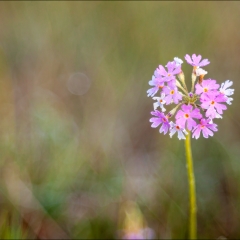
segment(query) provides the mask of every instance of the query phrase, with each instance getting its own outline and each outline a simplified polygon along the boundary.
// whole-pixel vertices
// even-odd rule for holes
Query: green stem
[[[196,231],[197,229],[197,223],[196,214],[197,210],[196,201],[195,180],[194,174],[193,163],[191,148],[191,143],[190,139],[191,137],[191,133],[189,130],[188,133],[186,136],[185,145],[186,153],[187,169],[188,173],[189,191],[189,199],[190,203],[189,208],[189,239],[197,239]]]

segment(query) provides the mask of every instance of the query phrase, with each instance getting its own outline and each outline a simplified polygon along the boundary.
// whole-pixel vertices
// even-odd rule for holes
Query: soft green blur
[[[153,101],[146,94],[148,83],[159,64],[165,65],[176,56],[183,59],[186,54],[200,54],[212,63],[205,68],[209,78],[215,79],[220,83],[228,79],[233,80],[235,91],[233,104],[224,112],[223,119],[217,121],[220,130],[210,139],[192,140],[198,210],[198,237],[202,239],[240,238],[240,123],[239,98],[240,54],[240,2],[173,2],[136,2],[100,2],[56,2],[15,1],[11,2],[0,2],[0,171],[0,239],[32,238],[37,239],[79,239],[120,238],[125,230],[121,212],[126,202],[131,201],[138,206],[145,225],[155,231],[155,238],[166,239],[186,239],[188,231],[188,187],[184,148],[184,143],[175,136],[171,139],[150,127],[149,119]],[[186,77],[190,77],[192,68],[184,63],[183,67]]]

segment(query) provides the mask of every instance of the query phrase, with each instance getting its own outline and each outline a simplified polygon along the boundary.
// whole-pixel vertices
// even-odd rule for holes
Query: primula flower
[[[196,56],[196,54],[194,54],[193,53],[192,58],[187,54],[186,53],[185,59],[187,62],[189,64],[196,68],[205,66],[209,64],[210,62],[209,63],[208,59],[203,59],[201,62],[202,56],[200,55]]]
[[[213,132],[211,131],[217,131],[217,124],[211,123],[211,119],[203,119],[203,117],[200,121],[200,123],[193,129],[193,133],[192,137],[196,139],[198,139],[200,136],[201,130],[203,135],[206,138],[208,138],[208,136],[213,136]]]
[[[232,87],[233,82],[229,80],[226,80],[225,82],[221,84],[221,86],[219,90],[221,94],[225,95],[227,100],[226,103],[230,105],[231,105],[231,100],[232,102],[233,98],[227,97],[233,95],[234,91],[234,89],[228,89],[231,85]]]
[[[170,122],[171,130],[170,129],[170,134],[169,134],[171,138],[177,131],[178,135],[178,138],[181,139],[186,139],[186,137],[184,136],[188,134],[186,130],[182,127],[172,122]]]
[[[168,105],[172,103],[173,101],[176,104],[178,104],[179,101],[182,100],[182,96],[178,91],[177,87],[171,86],[172,87],[167,86],[163,88],[163,92],[166,94],[165,101],[166,99],[166,104]]]
[[[185,76],[181,68],[183,61],[179,58],[175,57],[173,62],[168,62],[166,66],[167,70],[161,65],[155,70],[153,77],[149,84],[154,87],[147,91],[148,95],[152,97],[156,102],[153,103],[154,111],[150,113],[155,117],[150,118],[151,126],[154,128],[161,126],[159,131],[165,134],[169,131],[170,137],[171,137],[177,132],[178,139],[185,139],[185,135],[189,132],[193,132],[192,137],[198,139],[202,130],[202,132],[205,138],[212,136],[215,131],[217,131],[217,125],[212,121],[217,118],[222,118],[223,110],[227,109],[226,104],[231,104],[232,99],[234,98],[230,97],[234,93],[234,89],[228,88],[232,86],[233,82],[229,80],[226,81],[220,85],[213,79],[203,80],[204,76],[208,72],[201,68],[211,63],[206,59],[202,59],[202,55],[193,54],[191,58],[188,54],[185,57],[186,62],[194,67],[191,75],[192,81],[191,91],[189,93],[185,80]],[[173,108],[169,109],[168,113],[164,115],[166,108],[172,104],[176,104]],[[153,97],[159,90],[160,92],[160,97]],[[175,114],[175,122],[170,120]],[[156,110],[159,106],[161,111]],[[197,77],[199,76],[197,84],[196,82]]]
[[[157,100],[158,101],[153,104],[154,108],[155,111],[157,108],[158,107],[160,107],[163,113],[164,112],[167,110],[164,108],[164,104],[167,102],[163,99],[165,98],[165,94],[163,93],[162,92],[161,97],[153,97],[153,100]]]
[[[156,69],[153,76],[152,75],[152,80],[149,81],[149,85],[154,87],[148,90],[147,89],[148,98],[149,96],[153,97],[158,91],[160,89],[164,87],[165,83],[166,82],[168,86],[173,87],[175,87],[176,79],[175,75],[181,72],[181,66],[177,65],[174,61],[172,62],[168,62],[168,64],[166,66],[168,70],[167,72],[164,67],[161,65]]]
[[[159,126],[161,123],[162,125],[159,131],[160,131],[161,134],[163,132],[165,135],[168,131],[170,126],[170,124],[167,117],[162,113],[157,110],[151,112],[152,115],[157,116],[152,118],[151,117],[150,122],[152,122],[152,123],[151,127],[155,128]]]
[[[147,91],[148,95],[149,98],[149,96],[153,97],[159,90],[160,88],[161,90],[164,86],[164,80],[160,79],[162,78],[157,78],[154,76],[152,76],[152,80],[149,81],[149,85],[151,86],[155,86]]]
[[[168,62],[167,66],[166,64],[167,72],[165,69],[162,65],[159,65],[159,69],[158,67],[154,73],[156,77],[160,76],[163,77],[166,82],[171,80],[174,79],[175,79],[175,75],[181,72],[181,66],[178,66],[174,61],[172,62]]]
[[[226,105],[222,104],[221,103],[221,102],[225,102],[227,101],[225,96],[221,94],[219,94],[219,92],[212,91],[202,97],[200,100],[201,101],[202,101],[201,107],[208,110],[206,112],[206,117],[208,117],[212,118],[212,119],[216,117],[216,113],[221,114],[224,112],[222,111],[227,109]]]
[[[202,114],[201,114],[199,109],[195,108],[194,110],[193,107],[194,106],[184,104],[181,108],[183,109],[181,110],[179,110],[176,115],[176,123],[182,127],[184,128],[185,126],[186,121],[187,123],[187,129],[191,131],[194,126],[196,126],[196,122],[192,119],[194,118],[198,119],[202,118]]]
[[[201,84],[197,83],[195,86],[196,90],[196,94],[201,94],[201,93],[205,94],[210,91],[212,90],[216,90],[218,89],[220,85],[218,84],[216,84],[216,80],[208,79],[210,80],[203,80]]]

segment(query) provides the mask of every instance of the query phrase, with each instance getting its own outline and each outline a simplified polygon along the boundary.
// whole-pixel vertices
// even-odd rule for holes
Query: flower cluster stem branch
[[[186,84],[185,81],[181,83],[183,83],[183,86],[187,93],[188,95],[188,89]]]
[[[189,190],[189,239],[196,239],[197,237],[196,230],[197,232],[197,222],[196,215],[197,211],[196,200],[195,179],[194,174],[193,161],[192,157],[191,144],[190,137],[191,139],[191,133],[189,130],[188,133],[186,136],[185,144],[187,167],[188,174]]]
[[[181,86],[181,84],[177,81],[176,80],[176,84],[182,91],[183,89],[183,91],[186,95],[187,96],[188,96],[188,92],[186,88],[186,86],[185,84],[185,88]]]

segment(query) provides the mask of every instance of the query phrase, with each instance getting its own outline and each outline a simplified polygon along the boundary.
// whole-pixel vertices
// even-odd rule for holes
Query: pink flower
[[[176,79],[171,79],[173,80],[169,80],[167,83],[167,85],[171,88],[176,88]]]
[[[151,112],[152,115],[157,116],[152,118],[151,117],[150,122],[152,122],[152,123],[151,127],[155,128],[159,126],[161,123],[162,125],[159,131],[161,133],[163,132],[165,134],[167,133],[170,126],[170,124],[167,117],[162,113],[157,110]]]
[[[226,102],[227,100],[225,96],[217,91],[212,91],[205,94],[207,95],[201,96],[200,101],[202,102],[201,106],[203,109],[207,109],[206,113],[206,117],[210,117],[212,119],[217,117],[221,117],[217,115],[220,114],[222,114],[224,109],[225,110],[227,109],[226,105],[220,104],[222,102]]]
[[[167,86],[163,88],[163,91],[166,95],[165,99],[166,103],[166,105],[168,105],[172,103],[173,101],[176,104],[178,104],[181,99],[182,101],[182,96],[178,91],[176,86],[175,88],[172,84],[172,86]]]
[[[212,123],[211,120],[212,119],[206,119],[202,118],[200,121],[200,123],[193,129],[193,133],[192,137],[196,139],[198,139],[200,136],[201,130],[204,138],[208,138],[208,136],[213,136],[213,132],[211,131],[217,131],[217,124]]]
[[[208,59],[204,59],[201,61],[202,56],[200,55],[196,56],[196,54],[194,54],[193,53],[192,58],[187,54],[186,53],[185,60],[186,60],[188,64],[192,65],[192,66],[197,68],[198,67],[202,67],[207,65],[211,62],[208,61]]]
[[[196,94],[203,94],[201,93],[205,94],[212,90],[217,90],[219,88],[219,84],[216,84],[216,80],[208,79],[210,80],[203,80],[201,84],[197,83],[195,86],[196,90]]]
[[[190,131],[194,132],[194,137],[198,139],[202,130],[204,137],[213,136],[213,131],[217,131],[216,127],[217,125],[212,123],[212,119],[217,118],[222,118],[223,111],[227,109],[227,104],[231,104],[233,98],[230,96],[234,94],[234,89],[230,88],[234,82],[227,80],[220,85],[213,79],[202,80],[207,73],[204,69],[200,68],[207,65],[210,63],[207,59],[202,59],[202,56],[194,54],[190,57],[190,55],[186,54],[185,58],[188,64],[194,66],[190,77],[191,85],[190,91],[185,81],[186,77],[181,68],[183,61],[177,57],[167,63],[166,68],[160,65],[155,71],[151,81],[148,82],[152,87],[147,92],[149,96],[153,97],[154,102],[153,107],[155,111],[150,113],[155,116],[150,119],[152,123],[151,127],[161,127],[159,131],[165,134],[169,131],[170,137],[177,133],[179,139],[185,139],[185,135]],[[154,98],[153,96],[160,90],[160,96]],[[175,121],[171,121],[169,120],[175,116]],[[159,106],[161,112],[157,111]],[[167,113],[164,116],[163,112]],[[169,107],[175,104],[175,106]]]
[[[196,126],[196,122],[193,119],[193,118],[200,119],[202,116],[199,109],[197,108],[193,109],[193,106],[191,105],[187,105],[185,104],[181,106],[182,110],[179,110],[176,115],[176,124],[180,125],[183,129],[185,126],[186,121],[187,123],[187,129],[191,131],[194,126]]]
[[[176,62],[174,61],[172,62],[168,62],[167,66],[166,64],[167,72],[165,69],[162,65],[159,65],[159,68],[156,69],[154,73],[156,77],[160,77],[159,76],[163,77],[166,82],[171,80],[175,79],[175,75],[180,73],[181,71],[181,66],[176,64]]]
[[[152,80],[149,81],[149,85],[151,86],[155,86],[154,87],[149,89],[148,91],[147,89],[148,97],[150,96],[153,97],[158,91],[158,90],[163,88],[164,86],[164,80],[160,78],[156,78],[155,76],[152,76]]]

